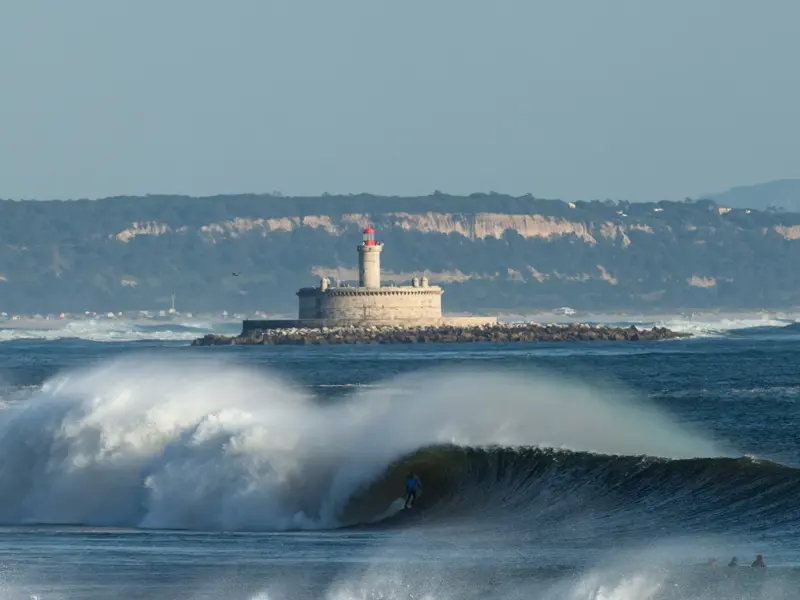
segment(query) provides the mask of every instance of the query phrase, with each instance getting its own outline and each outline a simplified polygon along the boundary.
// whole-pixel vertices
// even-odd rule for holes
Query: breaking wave
[[[215,324],[199,322],[190,322],[186,323],[168,322],[157,324],[147,324],[108,320],[87,320],[62,323],[56,321],[49,324],[31,328],[3,326],[0,322],[0,342],[23,340],[32,340],[51,341],[67,339],[79,339],[96,342],[172,341],[190,341],[209,333],[238,333],[241,327],[239,322],[227,324]]]
[[[362,522],[372,519],[397,496],[397,487],[407,471],[414,470],[425,483],[425,491],[416,505],[414,517],[432,523],[492,518],[496,521],[505,517],[534,526],[539,533],[556,528],[563,543],[563,525],[596,534],[616,532],[619,528],[676,533],[691,531],[752,532],[755,523],[768,523],[770,527],[793,524],[796,497],[800,490],[800,470],[767,461],[759,461],[748,457],[724,458],[667,459],[642,456],[613,456],[536,448],[472,448],[441,446],[422,449],[391,466],[380,478],[352,500],[345,520]],[[404,525],[411,517],[403,512],[402,518],[380,522]]]
[[[322,401],[272,375],[214,361],[137,359],[112,361],[55,377],[25,400],[0,408],[0,487],[0,522],[7,524],[72,524],[201,530],[279,530],[366,526],[377,521],[383,526],[468,520],[478,515],[534,520],[542,527],[553,527],[563,518],[592,520],[595,530],[621,525],[655,527],[660,514],[687,527],[707,520],[733,527],[757,515],[780,519],[800,490],[800,475],[792,468],[732,455],[621,389],[565,381],[542,373],[527,375],[430,371],[391,380],[381,387],[361,390],[346,400]],[[398,515],[404,473],[411,468],[420,475],[425,486],[417,508]]]
[[[757,334],[790,333],[792,329],[798,326],[797,320],[790,318],[777,318],[764,315],[750,318],[725,318],[713,319],[702,316],[695,318],[685,319],[681,318],[671,319],[651,324],[660,327],[665,327],[673,331],[691,334],[695,337],[714,337],[740,334],[751,335]]]

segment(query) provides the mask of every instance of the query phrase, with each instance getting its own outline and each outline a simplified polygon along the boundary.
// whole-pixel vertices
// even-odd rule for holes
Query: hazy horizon
[[[203,195],[280,192],[290,197],[330,194],[427,195],[437,189],[456,196],[488,191],[560,199],[676,200],[722,192],[734,187],[800,177],[800,124],[794,114],[800,99],[800,84],[791,75],[800,46],[795,30],[800,4],[782,0],[757,5],[743,0],[679,0],[662,6],[622,0],[609,7],[586,1],[555,5],[531,0],[408,2],[400,6],[372,0],[344,0],[340,3],[236,0],[223,5],[206,0],[126,3],[80,0],[67,4],[14,3],[4,8],[0,22],[0,68],[4,74],[0,147],[0,198],[45,200],[155,194]]]
[[[25,198],[0,197],[0,200],[25,201],[38,202],[84,200],[100,200],[118,198],[142,198],[150,196],[165,196],[199,198],[208,198],[217,196],[228,197],[244,195],[269,196],[288,198],[315,198],[328,196],[337,197],[353,196],[362,194],[382,198],[408,198],[432,196],[435,192],[454,197],[468,197],[473,194],[487,194],[491,192],[512,197],[523,197],[529,194],[538,199],[549,200],[574,201],[609,200],[621,202],[643,203],[664,201],[699,200],[709,199],[736,190],[784,182],[800,182],[800,177],[782,179],[730,187],[704,194],[689,195],[671,198],[661,198],[635,199],[600,196],[577,198],[569,198],[561,196],[544,196],[526,192],[514,194],[496,190],[475,190],[458,194],[442,189],[433,190],[417,194],[375,193],[368,190],[361,190],[357,192],[344,192],[331,193],[327,192],[303,194],[285,193],[281,190],[245,190],[222,191],[205,194],[193,194],[176,191],[168,192],[153,191],[141,193],[120,193],[112,195],[92,196]],[[754,206],[757,211],[761,208]]]

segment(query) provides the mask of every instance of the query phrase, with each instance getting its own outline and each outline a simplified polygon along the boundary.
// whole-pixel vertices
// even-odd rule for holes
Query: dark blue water
[[[191,348],[183,342],[96,343],[78,340],[13,341],[0,344],[0,389],[6,405],[0,416],[0,522],[0,597],[19,598],[617,598],[794,598],[800,581],[800,442],[800,335],[791,327],[734,332],[723,337],[661,343],[646,343]],[[422,477],[424,492],[412,511],[396,511],[404,475],[411,469]],[[767,570],[748,568],[757,553],[764,553]],[[724,566],[737,555],[740,569]],[[718,567],[700,565],[715,557]]]

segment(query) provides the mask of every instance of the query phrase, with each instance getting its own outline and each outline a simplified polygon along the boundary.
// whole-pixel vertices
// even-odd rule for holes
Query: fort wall
[[[346,287],[322,289],[318,288],[305,288],[298,291],[299,307],[298,318],[305,320],[312,319],[351,324],[439,323],[442,318],[442,308],[441,297],[444,291],[438,287],[427,287],[399,286],[375,289]]]

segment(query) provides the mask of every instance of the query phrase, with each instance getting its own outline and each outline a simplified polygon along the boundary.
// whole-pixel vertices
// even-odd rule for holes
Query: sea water
[[[795,598],[800,587],[800,435],[800,332],[795,324],[771,323],[748,328],[705,331],[696,339],[646,343],[591,343],[288,347],[190,347],[184,333],[168,329],[146,332],[3,333],[0,349],[0,598],[451,599],[463,598],[642,599]],[[405,475],[411,470],[420,476],[425,490],[413,510],[401,511]],[[763,553],[768,569],[749,568],[757,553]],[[739,567],[726,566],[736,555]]]

